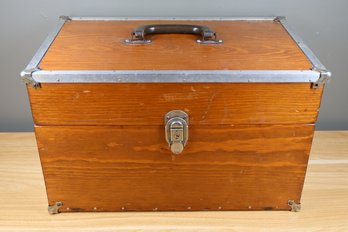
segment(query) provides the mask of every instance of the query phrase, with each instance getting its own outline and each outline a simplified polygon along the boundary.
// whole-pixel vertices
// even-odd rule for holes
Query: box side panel
[[[177,156],[172,156],[165,141],[163,126],[74,126],[36,127],[37,140],[48,193],[49,205],[59,201],[64,203],[60,211],[117,211],[188,210],[248,210],[271,209],[289,209],[287,203],[289,199],[299,202],[303,185],[314,128],[313,124],[295,125],[222,126],[211,126],[207,127],[195,126],[190,127],[190,139],[183,153]]]
[[[242,124],[300,124],[315,123],[318,114],[323,87],[316,89],[311,88],[310,84],[286,83],[273,84],[253,83],[179,83],[175,84],[167,83],[157,83],[139,84],[135,83],[109,84],[73,84],[44,84],[38,89],[28,88],[34,120],[36,125],[163,125],[163,117],[169,111],[177,109],[186,111],[190,117],[190,125],[199,125]]]

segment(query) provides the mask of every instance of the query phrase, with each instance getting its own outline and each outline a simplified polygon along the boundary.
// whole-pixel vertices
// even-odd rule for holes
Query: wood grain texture
[[[317,118],[323,88],[317,89],[310,88],[310,84],[252,84],[246,83],[242,84],[208,83],[153,84],[42,84],[42,88],[34,89],[28,85],[28,89],[34,121],[38,125],[163,125],[163,117],[168,112],[175,109],[184,110],[190,115],[190,125],[248,124],[292,124],[297,123],[301,124],[314,123]]]
[[[74,21],[66,23],[39,65],[41,69],[48,70],[309,70],[312,65],[285,30],[278,22],[268,21],[149,21],[135,21]],[[195,42],[196,37],[192,35],[155,35],[151,37],[153,43],[146,45],[125,45],[122,40],[130,38],[131,31],[137,26],[151,23],[184,23],[206,25],[215,30],[218,36],[225,43],[218,45],[202,45]]]
[[[162,126],[142,127],[129,126],[41,127],[35,129],[48,194],[49,204],[62,200],[64,206],[61,211],[123,211],[192,210],[254,210],[289,209],[287,203],[290,198],[299,203],[314,130],[314,125],[272,125],[268,126],[191,127],[189,142],[180,156],[172,156],[164,139],[164,130]]]
[[[198,232],[207,231],[225,232],[236,231],[260,231],[264,227],[268,231],[348,231],[347,209],[348,199],[348,131],[316,131],[315,135],[302,198],[302,210],[298,214],[286,211],[240,211],[170,212],[84,213],[64,213],[52,216],[47,213],[47,199],[34,133],[0,133],[0,196],[2,200],[0,211],[0,232],[14,231],[18,232],[37,231],[47,232],[56,231],[72,232],[81,231],[100,231],[111,232],[120,231],[124,232],[147,231],[165,231],[169,232],[178,231]]]

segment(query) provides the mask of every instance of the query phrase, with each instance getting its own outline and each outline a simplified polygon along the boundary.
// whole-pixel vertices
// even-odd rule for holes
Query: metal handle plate
[[[165,137],[168,144],[172,152],[173,153],[177,155],[181,153],[182,153],[183,150],[187,142],[188,138],[188,124],[189,120],[188,116],[184,111],[178,110],[175,110],[168,112],[165,116],[164,120],[165,124]]]

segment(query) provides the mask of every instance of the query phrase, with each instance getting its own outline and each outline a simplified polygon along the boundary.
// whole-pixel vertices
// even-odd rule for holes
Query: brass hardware
[[[288,200],[288,204],[291,208],[291,211],[294,212],[299,212],[301,209],[301,204],[299,203],[297,203],[293,200]]]
[[[48,210],[49,214],[58,214],[59,212],[59,208],[62,207],[63,203],[61,202],[55,202],[55,204],[51,206],[48,206]]]
[[[167,113],[164,120],[165,122],[165,137],[168,144],[172,152],[173,153],[177,155],[181,153],[182,153],[183,150],[187,142],[188,138],[188,123],[189,118],[187,114],[183,111],[179,110],[174,110]]]

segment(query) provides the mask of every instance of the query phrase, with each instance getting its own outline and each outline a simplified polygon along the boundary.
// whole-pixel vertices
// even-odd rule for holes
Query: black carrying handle
[[[201,39],[196,40],[196,42],[204,44],[217,44],[222,43],[222,40],[216,40],[216,33],[208,27],[201,25],[179,24],[153,24],[151,25],[142,25],[134,29],[131,35],[133,37],[124,41],[128,44],[146,44],[151,42],[151,40],[144,38],[148,35],[155,34],[192,34],[201,36]]]

